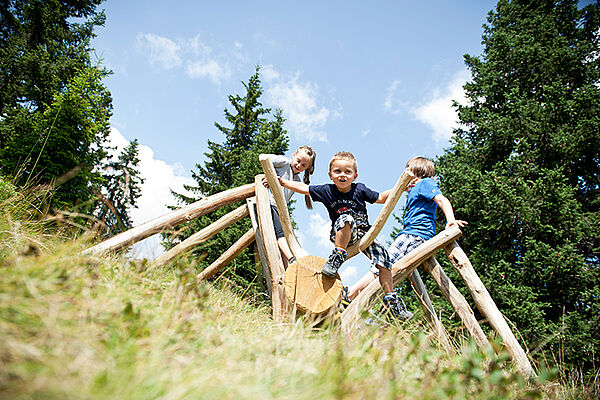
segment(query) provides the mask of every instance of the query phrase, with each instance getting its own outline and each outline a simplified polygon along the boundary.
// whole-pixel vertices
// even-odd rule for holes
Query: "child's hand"
[[[468,224],[466,221],[462,220],[455,220],[451,221],[448,221],[446,225],[446,229],[448,229],[453,226],[456,225],[460,227],[463,227]]]
[[[413,178],[415,179],[411,180],[409,184],[407,185],[406,190],[409,190],[413,188],[416,184],[417,183],[422,179],[418,178]]]
[[[263,185],[267,188],[269,188],[269,186],[268,181],[266,177],[263,177],[262,180]]]
[[[277,176],[279,183],[283,188],[284,186],[284,180],[281,178],[283,177]]]

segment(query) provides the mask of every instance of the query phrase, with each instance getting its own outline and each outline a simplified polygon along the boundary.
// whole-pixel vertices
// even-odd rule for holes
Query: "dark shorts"
[[[271,205],[271,211],[273,222],[275,234],[277,239],[284,237],[285,237],[280,218],[278,214],[277,208],[275,205]]]

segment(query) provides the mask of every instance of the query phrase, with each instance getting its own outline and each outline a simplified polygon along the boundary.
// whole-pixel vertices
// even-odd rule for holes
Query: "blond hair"
[[[329,171],[331,171],[332,165],[334,161],[341,160],[351,161],[353,164],[354,171],[357,172],[357,161],[355,157],[352,153],[346,151],[342,151],[335,154],[334,154],[329,163]]]
[[[422,178],[433,177],[435,173],[435,168],[434,163],[430,160],[424,157],[416,156],[409,160],[406,165],[406,168],[408,168],[415,174],[417,178]]]
[[[310,184],[310,175],[313,174],[315,169],[316,153],[312,147],[307,145],[304,145],[297,148],[293,155],[300,151],[304,151],[306,155],[310,158],[311,162],[311,166],[305,170],[304,175],[303,182],[308,185]],[[305,204],[308,209],[312,209],[312,204],[310,196],[305,195]]]

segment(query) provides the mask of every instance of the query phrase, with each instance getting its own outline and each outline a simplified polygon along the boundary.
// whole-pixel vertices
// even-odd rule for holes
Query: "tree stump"
[[[340,277],[332,278],[326,276],[321,273],[322,266],[325,264],[326,260],[321,257],[309,255],[301,258],[289,265],[284,276],[285,294],[289,302],[294,305],[302,312],[313,314],[324,314],[340,302],[343,286]]]

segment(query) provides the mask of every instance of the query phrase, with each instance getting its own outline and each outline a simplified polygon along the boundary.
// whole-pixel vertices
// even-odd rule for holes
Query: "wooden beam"
[[[275,169],[270,159],[272,155],[268,154],[261,154],[259,157],[260,162],[271,191],[275,200],[285,236],[291,251],[295,258],[298,259],[307,255],[307,253],[300,245],[294,233],[289,214],[288,207],[284,197],[283,189],[278,181]]]
[[[287,310],[283,283],[284,269],[280,251],[276,240],[269,201],[268,189],[263,184],[261,179],[265,176],[261,174],[256,176],[255,181],[255,188],[258,218],[260,230],[268,266],[271,272],[272,296],[273,315],[275,320],[281,321],[285,319]]]
[[[210,225],[190,236],[180,243],[158,257],[149,265],[148,269],[160,267],[166,264],[182,253],[189,250],[198,245],[204,242],[217,233],[248,215],[248,206],[245,204],[232,211],[219,219]]]
[[[441,266],[434,257],[423,261],[422,267],[434,280],[461,320],[468,331],[475,341],[479,348],[485,351],[492,349],[491,345],[481,327],[478,323],[472,310],[467,301],[444,272]]]
[[[534,377],[536,376],[525,352],[520,345],[506,321],[503,315],[498,309],[486,288],[476,273],[467,256],[454,240],[445,249],[446,253],[452,264],[461,276],[465,282],[474,299],[476,305],[479,310],[487,319],[492,327],[502,339],[503,343],[514,363],[522,374],[526,377]]]
[[[409,276],[424,260],[433,256],[436,252],[462,235],[462,233],[458,227],[454,226],[441,232],[437,235],[420,245],[395,263],[392,270],[393,284],[396,285]],[[344,311],[341,316],[341,322],[343,331],[349,333],[358,319],[360,311],[369,307],[381,288],[378,280],[374,280],[364,289],[359,294]]]
[[[238,255],[252,243],[253,243],[255,238],[253,229],[250,229],[236,241],[233,245],[208,267],[195,276],[200,281],[207,279],[211,277],[220,271],[226,266]]]
[[[273,298],[273,291],[271,274],[265,253],[264,246],[258,222],[258,218],[256,208],[256,201],[255,197],[246,199],[252,225],[255,235],[256,245],[262,266],[263,272],[267,286],[270,298]]]
[[[82,254],[99,254],[118,250],[128,246],[148,237],[172,227],[191,220],[228,204],[242,200],[253,195],[255,186],[252,184],[242,186],[224,191],[203,199],[154,219],[114,236],[102,242],[83,251]]]
[[[410,182],[410,181],[416,177],[408,170],[404,170],[394,186],[383,207],[375,221],[371,227],[358,243],[356,243],[348,247],[346,260],[350,258],[366,249],[376,238],[379,234],[392,212],[402,194]]]
[[[451,344],[447,333],[443,325],[437,316],[426,289],[417,269],[416,269],[409,275],[409,279],[418,299],[427,321],[433,334],[441,345],[447,352],[451,353],[455,352]]]

